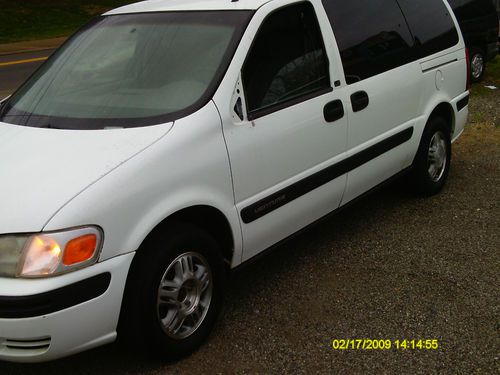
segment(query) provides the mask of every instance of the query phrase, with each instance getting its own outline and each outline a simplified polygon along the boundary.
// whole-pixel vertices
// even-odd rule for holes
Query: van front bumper
[[[44,279],[18,279],[0,278],[0,360],[19,362],[41,362],[55,359],[77,353],[115,340],[122,299],[127,276],[134,253],[129,253],[65,275]]]

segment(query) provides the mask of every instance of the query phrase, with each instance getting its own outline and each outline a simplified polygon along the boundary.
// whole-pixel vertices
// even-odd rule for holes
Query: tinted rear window
[[[419,58],[427,56],[451,47],[457,44],[459,40],[457,31],[450,13],[442,0],[398,0],[399,3],[406,17],[406,19],[415,39],[415,56]]]
[[[369,1],[359,0],[322,0],[323,4],[329,18],[339,48],[347,82],[349,84],[371,77],[397,67],[456,45],[459,39],[453,20],[447,8],[442,0],[373,0]]]
[[[412,37],[399,6],[395,0],[373,0],[369,1],[361,0],[322,0],[333,29],[339,47],[347,82],[353,83],[381,73],[406,63],[410,60],[411,48],[413,42]]]

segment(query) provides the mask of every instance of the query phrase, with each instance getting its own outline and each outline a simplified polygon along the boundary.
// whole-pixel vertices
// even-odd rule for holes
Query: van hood
[[[48,221],[61,207],[88,187],[122,164],[142,151],[169,132],[174,123],[139,128],[104,130],[66,130],[44,129],[6,124],[0,122],[0,234],[41,231]]]

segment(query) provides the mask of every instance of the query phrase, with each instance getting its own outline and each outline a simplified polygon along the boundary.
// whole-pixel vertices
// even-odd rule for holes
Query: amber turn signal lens
[[[68,266],[83,262],[91,259],[94,255],[97,245],[97,236],[94,234],[88,234],[77,238],[73,239],[67,243],[64,251],[63,262],[64,265]]]

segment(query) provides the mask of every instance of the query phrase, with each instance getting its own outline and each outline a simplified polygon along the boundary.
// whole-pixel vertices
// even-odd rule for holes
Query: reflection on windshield
[[[79,32],[54,55],[7,103],[0,119],[5,122],[21,125],[40,127],[92,129],[110,126],[141,126],[170,121],[200,107],[208,100],[226,68],[231,56],[249,18],[249,12],[220,11],[216,12],[177,12],[111,16],[102,18]]]

